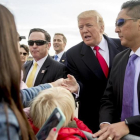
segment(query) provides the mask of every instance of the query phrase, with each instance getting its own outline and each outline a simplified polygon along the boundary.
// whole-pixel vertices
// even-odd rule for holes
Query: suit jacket
[[[111,72],[110,77],[108,81],[107,87],[101,101],[100,118],[100,123],[103,122],[108,122],[113,123],[120,122],[120,121],[122,109],[123,88],[124,78],[126,66],[129,58],[130,52],[132,50],[128,49],[119,54],[115,57]],[[130,133],[136,135],[140,136],[140,115],[136,116],[135,116],[128,118],[126,118],[128,122],[129,130],[130,128]],[[140,113],[140,77],[139,75],[138,84],[138,88],[137,86],[138,93],[139,111]]]
[[[63,63],[62,64],[66,65],[67,61],[66,63],[66,52],[64,52],[59,62]],[[54,59],[54,56],[51,57]]]
[[[40,84],[49,83],[54,81],[60,78],[66,78],[67,76],[67,71],[68,73],[66,66],[54,60],[48,55],[48,56],[41,68],[37,76],[35,81],[34,86],[38,86]],[[23,81],[25,81],[28,73],[33,63],[33,61],[30,62],[26,64],[25,63],[24,70],[24,76]],[[44,70],[46,72],[41,72]]]
[[[99,114],[100,100],[104,92],[107,82],[107,80],[96,57],[92,49],[83,42],[82,42],[77,45],[71,48],[66,52],[67,62],[67,66],[71,74],[74,75],[80,86],[79,101],[80,99],[79,105],[79,109],[78,118],[84,122],[93,132],[95,132],[100,129],[99,128]],[[113,59],[117,53],[118,53],[123,50],[124,50],[124,47],[117,45],[117,42],[120,42],[119,39],[115,40],[111,39],[106,36],[104,36],[108,44],[109,50],[109,69],[111,68]]]

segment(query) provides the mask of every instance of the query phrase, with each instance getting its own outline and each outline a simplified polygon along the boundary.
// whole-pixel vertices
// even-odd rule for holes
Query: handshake
[[[79,85],[74,77],[75,76],[73,76],[69,74],[68,74],[66,79],[61,78],[55,81],[56,82],[49,83],[54,87],[61,86],[65,88],[71,92],[72,93],[78,93]]]

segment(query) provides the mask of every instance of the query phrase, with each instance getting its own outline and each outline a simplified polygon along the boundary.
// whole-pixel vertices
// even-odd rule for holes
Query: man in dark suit
[[[124,136],[130,133],[131,134],[140,136],[140,15],[140,1],[128,1],[122,4],[121,10],[118,15],[116,21],[116,28],[115,30],[121,40],[121,44],[130,48],[118,54],[114,59],[113,65],[112,68],[106,89],[102,99],[101,98],[100,120],[101,126],[100,124],[101,130],[94,134],[94,137],[100,136],[98,140],[105,140],[103,139],[112,140],[118,140],[122,138]]]
[[[40,84],[49,83],[47,82],[52,82],[60,78],[66,78],[67,74],[67,70],[65,66],[62,64],[52,59],[51,56],[49,56],[48,52],[51,45],[50,41],[51,39],[50,35],[44,30],[39,28],[35,28],[30,30],[28,43],[30,52],[31,53],[33,57],[33,61],[29,62],[30,63],[25,64],[24,69],[25,69],[24,74],[24,79],[23,79],[26,83],[28,87],[36,86]],[[37,66],[35,72],[31,71],[34,69],[33,63],[34,64],[37,63]],[[34,75],[32,79],[30,78],[33,73]]]
[[[60,33],[55,33],[53,40],[53,47],[55,51],[55,56],[54,54],[53,59],[59,62],[61,62],[61,63],[66,65],[66,52],[64,51],[67,41],[67,40],[64,34]]]
[[[93,132],[95,132],[100,129],[99,128],[99,114],[100,100],[104,92],[107,83],[108,77],[112,64],[113,59],[117,53],[121,52],[124,48],[117,44],[121,44],[119,39],[112,39],[103,34],[104,32],[104,24],[103,19],[100,14],[96,11],[94,10],[89,10],[91,11],[86,11],[81,13],[78,17],[78,24],[81,36],[83,40],[82,42],[66,51],[67,62],[67,66],[70,71],[70,72],[76,79],[79,84],[80,92],[76,92],[76,96],[78,97],[79,95],[79,109],[78,118],[84,122]],[[100,48],[99,52],[102,56],[102,61],[104,58],[104,63],[106,66],[108,68],[104,71],[101,67],[100,63],[96,57],[96,52],[94,49],[95,46],[99,46]]]

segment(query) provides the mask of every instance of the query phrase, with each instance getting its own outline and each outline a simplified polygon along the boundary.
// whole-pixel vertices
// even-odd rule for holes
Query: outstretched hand
[[[124,121],[122,122],[116,123],[108,125],[108,126],[103,128],[97,132],[93,134],[93,137],[100,137],[96,140],[119,140],[124,136],[128,134],[129,134],[129,129],[127,125],[126,125]]]
[[[62,84],[64,79],[62,78],[59,79],[55,81],[50,83],[54,86],[53,87],[61,86],[61,84]]]
[[[68,90],[72,93],[78,93],[78,90],[79,86],[75,78],[73,77],[75,76],[73,76],[69,74],[68,74],[66,79],[63,80],[62,86]]]

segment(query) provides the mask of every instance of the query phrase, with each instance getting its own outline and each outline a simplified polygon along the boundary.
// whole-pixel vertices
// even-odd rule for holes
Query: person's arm
[[[42,84],[38,86],[26,89],[21,90],[21,99],[24,107],[28,107],[29,104],[31,100],[35,98],[39,93],[41,91],[52,87],[53,85],[53,87],[60,86],[63,81],[63,78],[62,78],[60,79],[59,79],[51,83]]]
[[[41,84],[41,85],[34,87],[21,90],[21,99],[24,107],[28,107],[29,104],[31,100],[35,98],[39,93],[41,91],[52,87],[51,86],[50,84]]]

